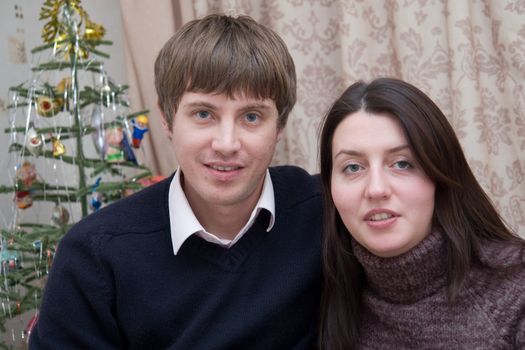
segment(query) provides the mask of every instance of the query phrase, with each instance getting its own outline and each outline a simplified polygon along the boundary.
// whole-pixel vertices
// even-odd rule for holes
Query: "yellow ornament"
[[[70,94],[71,89],[72,85],[72,81],[71,77],[65,77],[60,81],[55,90],[57,98],[56,99],[57,103],[59,104],[61,108],[65,107],[66,110],[69,110],[69,101],[68,97]]]
[[[67,34],[63,33],[54,37],[55,38],[51,41],[55,43],[55,50],[60,51],[62,50],[69,45],[68,38]]]
[[[81,5],[79,0],[46,0],[41,9],[40,19],[48,19],[48,22],[43,26],[42,37],[45,43],[56,43],[57,53],[63,54],[65,59],[69,59],[72,55],[84,59],[88,58],[90,51],[78,45],[78,37],[88,42],[83,43],[89,48],[94,48],[94,43],[88,41],[100,41],[106,33],[104,27],[90,20],[88,15]],[[76,25],[71,28],[67,28],[61,16],[64,11],[67,11],[69,18],[75,18]],[[70,29],[74,29],[73,34]]]
[[[50,20],[44,26],[42,36],[44,42],[49,43],[57,41],[57,37],[63,35],[67,32],[67,28],[64,28],[60,18],[63,9],[68,9],[70,18],[78,16],[81,22],[88,16],[80,4],[80,0],[46,0],[43,5],[40,12],[39,20],[48,19]]]
[[[63,6],[63,1],[59,0],[46,0],[43,6],[42,6],[39,19],[49,19],[49,22],[44,25],[42,33],[42,38],[46,43],[50,43],[56,38],[58,30],[59,23],[58,22],[58,13],[61,6]]]
[[[57,86],[56,90],[58,94],[62,94],[65,92],[70,90],[72,85],[72,81],[71,77],[66,77],[62,79]]]
[[[59,139],[55,137],[52,137],[51,140],[52,141],[53,155],[54,157],[58,157],[65,154],[66,153],[66,149],[63,143],[61,143]]]
[[[38,96],[37,99],[37,112],[40,116],[47,117],[51,117],[57,114],[60,110],[62,106],[61,101],[57,100],[59,99],[54,99],[48,96]]]
[[[71,55],[76,56],[80,58],[85,59],[89,56],[88,52],[82,48],[74,44],[76,40],[75,38],[72,42],[69,38],[67,34],[60,34],[55,40],[56,53],[62,53],[65,59],[69,59]]]
[[[105,34],[105,29],[103,26],[93,22],[87,18],[86,21],[85,31],[84,35],[84,39],[88,40],[97,41],[102,39]]]

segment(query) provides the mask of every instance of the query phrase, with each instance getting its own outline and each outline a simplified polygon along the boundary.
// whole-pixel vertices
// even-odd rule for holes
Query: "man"
[[[156,87],[164,124],[180,166],[172,177],[93,214],[74,227],[61,242],[49,276],[38,322],[30,338],[31,348],[150,349],[310,349],[315,348],[321,280],[320,247],[322,205],[317,181],[301,169],[292,166],[268,168],[277,143],[296,99],[296,81],[294,64],[282,40],[273,32],[249,18],[213,15],[187,24],[166,43],[155,63]]]

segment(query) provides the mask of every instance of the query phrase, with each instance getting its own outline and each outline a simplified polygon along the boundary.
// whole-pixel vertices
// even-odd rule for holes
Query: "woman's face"
[[[332,160],[331,191],[334,202],[343,222],[353,238],[375,255],[383,257],[391,257],[403,254],[418,244],[430,232],[434,207],[435,185],[427,176],[418,163],[398,121],[388,114],[372,114],[361,110],[346,117],[335,130],[332,146]]]

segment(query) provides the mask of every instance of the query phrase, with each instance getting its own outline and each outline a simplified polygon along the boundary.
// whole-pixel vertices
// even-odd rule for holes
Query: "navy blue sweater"
[[[178,254],[174,255],[171,242],[168,208],[168,191],[171,178],[154,185],[91,215],[76,225],[61,241],[47,282],[38,322],[30,337],[31,349],[199,349],[311,349],[315,347],[321,282],[321,261],[322,204],[317,180],[299,168],[287,166],[269,169],[275,190],[276,220],[272,231],[266,232],[269,216],[264,210],[253,226],[233,247],[226,249],[192,235],[182,246]]]

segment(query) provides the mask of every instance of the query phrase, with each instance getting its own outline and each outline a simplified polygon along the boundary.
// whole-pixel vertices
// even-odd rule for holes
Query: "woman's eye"
[[[398,161],[394,163],[394,167],[400,169],[408,169],[412,167],[412,165],[407,161]]]
[[[250,123],[254,123],[258,121],[259,117],[257,114],[251,113],[247,113],[245,117],[246,121]]]
[[[361,166],[357,164],[349,164],[344,168],[344,172],[353,173],[354,173],[358,172],[361,168]]]
[[[198,111],[197,113],[197,117],[200,119],[206,119],[210,117],[210,113],[207,111]]]

